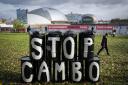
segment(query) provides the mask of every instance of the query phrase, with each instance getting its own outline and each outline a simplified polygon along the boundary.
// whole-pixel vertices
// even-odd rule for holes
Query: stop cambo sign
[[[90,31],[83,32],[79,33],[75,33],[72,31],[68,31],[64,33],[57,31],[53,32],[48,32],[50,33],[39,34],[38,32],[34,32],[31,36],[30,34],[30,56],[22,57],[21,62],[21,73],[22,73],[21,77],[23,82],[62,82],[66,81],[71,82],[84,82],[86,81],[91,82],[95,82],[99,81],[99,60],[98,56],[95,56],[94,53],[94,36],[92,32]]]

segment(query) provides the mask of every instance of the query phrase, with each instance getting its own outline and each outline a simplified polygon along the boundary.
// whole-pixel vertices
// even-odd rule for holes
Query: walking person
[[[98,56],[100,52],[104,49],[106,50],[108,56],[109,55],[110,55],[108,51],[107,40],[107,36],[108,34],[107,33],[103,36],[101,44],[101,48],[98,52],[97,54]]]

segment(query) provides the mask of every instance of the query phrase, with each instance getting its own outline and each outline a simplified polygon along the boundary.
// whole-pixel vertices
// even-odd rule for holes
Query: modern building
[[[51,8],[43,7],[45,8],[41,8],[35,9],[31,11],[24,10],[18,9],[17,12],[17,19],[18,19],[24,22],[28,25],[37,26],[47,25],[52,24],[68,24],[68,20],[66,16],[61,12],[55,9]]]
[[[65,15],[61,12],[55,9],[51,8],[43,7],[45,8],[40,8],[29,11],[25,9],[17,9],[17,19],[19,19],[21,21],[34,28],[41,28],[39,29],[35,29],[40,31],[40,30],[45,32],[46,25],[48,29],[47,29],[48,31],[52,30],[50,31],[60,30],[64,32],[64,31],[68,30],[72,30],[77,32],[80,31],[87,30],[91,30],[93,27],[96,34],[99,34],[112,33],[113,30],[116,30],[116,33],[119,34],[124,34],[124,35],[128,34],[128,20],[114,20],[108,21],[100,20],[98,21],[94,15],[90,14],[80,14],[72,13]]]
[[[82,15],[82,18],[81,23],[84,24],[96,24],[97,22],[96,16],[95,16],[91,14],[86,14]]]
[[[72,24],[96,24],[97,22],[97,20],[95,16],[91,14],[76,14],[71,12],[71,13],[66,15],[68,19],[68,21]]]
[[[27,16],[28,10],[26,9],[18,9],[16,10],[17,14],[17,19],[22,22],[26,24],[27,24]]]
[[[68,20],[71,24],[78,24],[82,18],[82,14],[72,13],[71,11],[71,13],[66,15],[66,16]]]

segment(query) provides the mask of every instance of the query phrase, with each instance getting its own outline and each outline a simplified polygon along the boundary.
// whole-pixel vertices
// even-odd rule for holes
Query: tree
[[[116,18],[118,19],[112,19],[111,22],[113,24],[128,24],[128,19],[120,19]]]
[[[2,17],[2,21],[1,19],[2,23],[6,23],[7,20],[3,18]]]
[[[7,20],[5,18],[1,18],[0,21],[0,23],[6,23]]]
[[[25,24],[18,20],[14,20],[13,25],[14,29],[21,29],[25,28]]]

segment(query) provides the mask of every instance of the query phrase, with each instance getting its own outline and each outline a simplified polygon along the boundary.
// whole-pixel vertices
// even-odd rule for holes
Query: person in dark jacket
[[[27,32],[29,32],[31,30],[29,25],[27,28]]]
[[[97,54],[98,56],[100,52],[104,49],[106,50],[108,56],[109,55],[110,55],[108,51],[107,42],[107,36],[108,34],[107,33],[103,36],[101,44],[101,48],[98,52]]]

